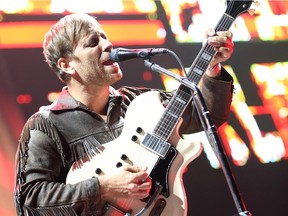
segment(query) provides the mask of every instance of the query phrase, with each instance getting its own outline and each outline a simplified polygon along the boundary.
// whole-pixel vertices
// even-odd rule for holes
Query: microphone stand
[[[236,183],[235,179],[222,146],[218,133],[217,129],[210,119],[210,115],[207,109],[202,95],[198,87],[187,79],[181,76],[175,74],[164,68],[160,67],[160,66],[145,59],[144,62],[146,67],[147,67],[153,71],[167,75],[173,78],[182,84],[186,86],[191,89],[192,93],[193,101],[195,105],[203,128],[211,146],[214,152],[218,159],[229,187],[232,196],[235,204],[239,214],[233,215],[244,216],[253,216],[250,212],[246,210],[245,205],[241,197],[241,195]]]

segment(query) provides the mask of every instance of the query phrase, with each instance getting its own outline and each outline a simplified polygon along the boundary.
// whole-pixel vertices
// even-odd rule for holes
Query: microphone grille
[[[115,62],[119,62],[118,54],[119,50],[120,49],[114,49],[110,52],[109,56],[111,61]]]

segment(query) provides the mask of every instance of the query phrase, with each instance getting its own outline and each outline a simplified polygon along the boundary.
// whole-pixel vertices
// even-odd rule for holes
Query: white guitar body
[[[123,131],[119,137],[111,142],[104,144],[101,152],[95,152],[95,156],[90,161],[84,162],[82,167],[78,168],[76,163],[71,168],[66,179],[66,183],[76,183],[94,176],[105,175],[112,175],[120,170],[121,165],[132,164],[148,167],[147,173],[152,180],[152,186],[149,197],[143,200],[119,199],[116,197],[111,197],[107,202],[105,207],[106,211],[105,215],[122,216],[139,215],[152,216],[182,216],[187,215],[187,203],[185,191],[182,179],[183,173],[188,164],[201,153],[202,147],[200,142],[187,142],[180,138],[178,134],[178,130],[181,119],[181,115],[190,99],[186,92],[189,90],[182,84],[169,103],[166,109],[161,104],[158,92],[148,92],[136,97],[130,105],[127,111]],[[187,79],[197,85],[203,75],[216,52],[214,48],[206,42],[203,46],[190,68]],[[227,7],[225,12],[215,28],[215,31],[224,31],[229,29],[237,16],[247,11],[252,3],[252,1],[240,1],[226,0]],[[166,132],[166,136],[162,134]]]
[[[173,146],[167,153],[168,160],[163,163],[157,163],[165,160],[141,144],[145,134],[152,132],[163,113],[165,109],[161,103],[158,92],[147,92],[135,98],[129,106],[126,114],[124,127],[122,133],[118,138],[111,142],[103,144],[103,151],[95,153],[95,156],[88,161],[83,162],[83,166],[79,168],[72,166],[67,176],[66,183],[73,184],[90,178],[94,176],[103,175],[112,175],[120,170],[116,167],[126,164],[134,164],[139,166],[143,166],[148,168],[147,172],[150,178],[155,181],[155,186],[152,181],[152,187],[157,191],[158,184],[163,185],[162,189],[153,202],[143,215],[180,216],[187,215],[187,203],[185,191],[182,179],[183,173],[187,165],[201,153],[202,147],[200,142],[187,142],[179,137],[178,132],[179,123],[174,131],[171,135],[168,141]],[[105,215],[119,216],[128,213],[132,213],[126,215],[136,215],[139,211],[145,207],[147,203],[142,200],[120,199],[113,197],[106,202],[109,204]],[[142,131],[136,132],[138,128],[142,128]],[[156,181],[152,176],[158,175]],[[94,171],[98,170],[97,175]],[[162,206],[165,202],[167,204]]]

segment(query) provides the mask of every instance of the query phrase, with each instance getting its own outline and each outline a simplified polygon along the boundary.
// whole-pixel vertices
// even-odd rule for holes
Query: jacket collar
[[[51,111],[72,110],[80,107],[85,108],[86,106],[80,102],[74,99],[69,93],[67,87],[63,87],[63,88],[59,96],[51,105]],[[118,91],[116,90],[112,87],[110,87],[110,102],[114,102],[113,101],[119,100],[119,97],[122,98]]]
[[[64,87],[61,92],[59,96],[51,105],[51,109],[52,111],[65,110],[69,110],[74,109],[80,106],[80,102],[76,101],[69,93],[67,89],[67,87]]]

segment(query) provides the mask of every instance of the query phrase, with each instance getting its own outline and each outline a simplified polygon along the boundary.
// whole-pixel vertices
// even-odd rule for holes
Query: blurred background
[[[205,29],[209,27],[214,28],[218,23],[232,8],[228,10],[224,0],[80,0],[0,0],[0,215],[15,216],[13,198],[14,176],[14,158],[21,129],[29,116],[38,110],[41,105],[47,105],[53,101],[63,86],[44,61],[41,48],[44,35],[51,25],[67,14],[81,12],[89,13],[96,16],[116,48],[120,47],[131,48],[164,47],[175,52],[188,70],[201,49]],[[288,215],[288,166],[287,162],[288,148],[288,0],[261,0],[254,4],[250,11],[236,17],[231,27],[234,37],[235,48],[233,56],[222,65],[233,75],[235,82],[234,97],[228,122],[218,129],[229,163],[247,209],[254,215]],[[237,211],[221,168],[204,134],[200,133],[184,138],[200,140],[204,147],[203,153],[188,165],[184,175],[184,181],[189,207],[189,216],[234,215]],[[178,87],[179,83],[166,76],[152,72],[145,67],[142,59],[135,59],[120,63],[125,77],[113,87],[117,88],[123,85],[144,86],[170,90]],[[177,62],[172,55],[153,57],[153,61],[172,72],[183,75]],[[234,6],[240,5],[246,1],[227,1]]]

